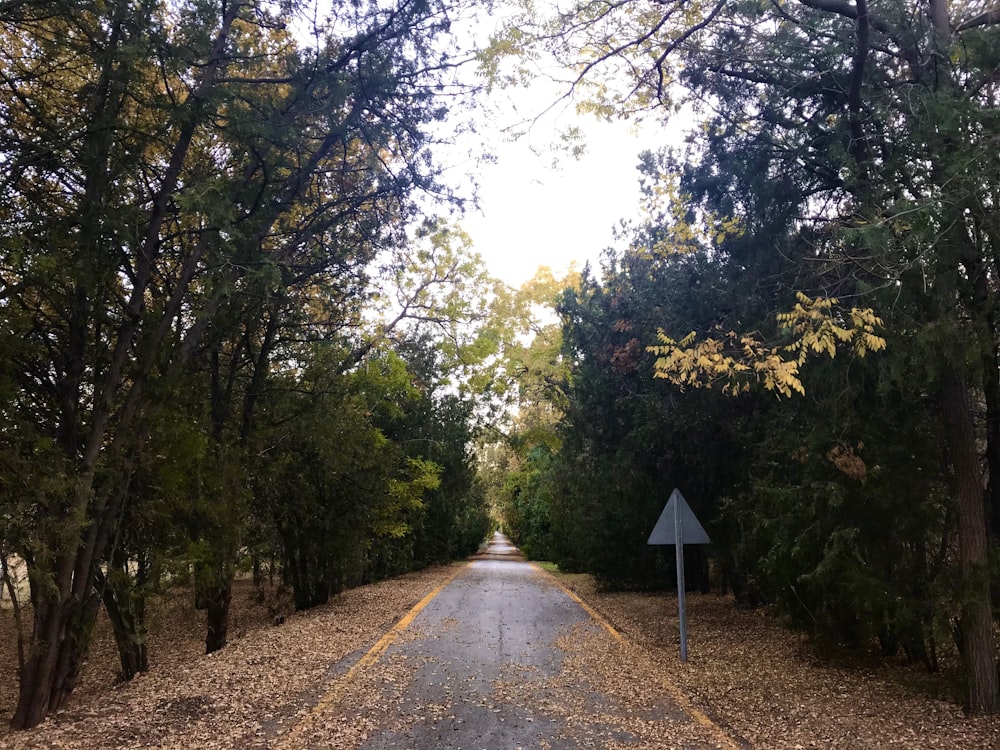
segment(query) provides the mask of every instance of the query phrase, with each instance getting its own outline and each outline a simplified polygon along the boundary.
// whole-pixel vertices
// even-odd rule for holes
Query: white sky
[[[580,269],[588,259],[596,270],[601,252],[613,244],[613,228],[623,219],[635,219],[639,216],[638,155],[644,149],[656,149],[665,144],[669,133],[651,124],[638,134],[629,122],[601,122],[591,115],[577,115],[569,102],[555,102],[566,93],[565,85],[546,80],[544,73],[564,80],[568,74],[550,67],[553,63],[537,59],[532,63],[544,76],[529,88],[496,91],[477,118],[480,137],[497,161],[477,169],[480,210],[471,209],[461,223],[494,276],[517,288],[532,277],[539,266],[549,266],[558,277],[575,261]],[[579,127],[585,135],[586,153],[577,159],[563,152],[555,166],[552,145],[571,127]],[[490,32],[501,23],[500,13],[466,20],[470,25],[464,35],[468,44],[484,43]],[[501,131],[542,114],[528,134],[512,142]],[[468,196],[472,190],[468,180],[462,180],[460,166],[449,180],[461,195]],[[542,7],[554,2],[543,0]]]
[[[555,166],[547,147],[554,134],[549,127],[515,142],[496,142],[497,163],[485,165],[479,172],[481,211],[471,211],[462,221],[463,228],[472,237],[475,249],[483,258],[492,274],[515,288],[531,278],[539,266],[548,266],[559,276],[575,261],[580,269],[588,259],[596,269],[600,251],[613,244],[613,228],[621,219],[637,217],[639,201],[637,163],[640,150],[653,146],[651,137],[639,138],[626,123],[601,123],[588,116],[573,122],[586,130],[587,151],[579,160],[563,154]],[[564,116],[560,119],[568,123],[573,119]]]
[[[480,122],[480,137],[497,162],[477,168],[480,210],[472,209],[460,222],[493,276],[516,288],[531,278],[539,266],[548,266],[559,276],[575,261],[580,269],[588,259],[596,269],[601,251],[613,244],[613,227],[623,219],[635,219],[639,213],[638,173],[636,169],[639,151],[660,147],[669,134],[649,128],[639,136],[627,122],[603,123],[590,116],[576,116],[570,105],[560,104],[535,125],[530,134],[512,143],[501,134],[501,128],[546,111],[565,90],[544,81],[534,83],[530,90],[504,90],[488,104],[494,125]],[[503,3],[464,16],[452,30],[466,48],[484,42],[503,21]],[[560,133],[574,125],[585,132],[586,152],[579,160],[563,154],[554,168],[550,147]],[[452,167],[446,179],[463,197],[471,197],[471,181],[463,178],[462,143],[451,153],[438,153],[438,164]],[[328,13],[328,0],[315,0],[317,19]],[[554,0],[542,0],[541,7],[554,7]]]

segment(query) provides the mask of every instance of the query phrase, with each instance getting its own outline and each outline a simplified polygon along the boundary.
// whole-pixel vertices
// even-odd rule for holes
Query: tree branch
[[[799,0],[800,3],[814,9],[832,13],[846,17],[853,20],[857,19],[858,14],[858,10],[856,6],[843,0]]]
[[[904,43],[903,35],[895,28],[882,18],[871,13],[865,3],[860,3],[864,8],[864,12],[867,16],[870,27],[889,37],[896,45],[912,71],[917,72],[921,69],[919,54],[912,43]],[[797,0],[801,4],[813,9],[835,14],[857,21],[859,14],[859,6],[849,3],[844,0]]]
[[[849,150],[859,163],[866,162],[868,153],[867,144],[861,119],[862,100],[861,93],[863,85],[864,71],[869,52],[871,31],[867,0],[857,0],[856,40],[857,46],[853,59],[850,86],[848,94],[849,123],[851,138]]]
[[[955,28],[956,32],[964,31],[968,29],[985,26],[991,26],[1000,24],[1000,5],[994,7],[958,24]]]

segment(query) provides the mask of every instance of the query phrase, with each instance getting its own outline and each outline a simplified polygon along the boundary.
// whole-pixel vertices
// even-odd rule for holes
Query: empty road
[[[363,750],[526,749],[561,750],[575,748],[736,748],[741,747],[703,715],[691,708],[669,683],[665,683],[619,634],[557,583],[553,577],[523,559],[505,537],[497,533],[485,553],[461,568],[450,582],[427,597],[382,640],[351,665],[340,665],[325,692],[315,697],[311,711],[275,743],[282,748],[343,747],[347,737],[359,737],[350,744]]]

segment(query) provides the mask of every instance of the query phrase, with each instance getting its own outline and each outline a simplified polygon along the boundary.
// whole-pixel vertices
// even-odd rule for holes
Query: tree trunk
[[[73,689],[88,647],[99,603],[97,596],[88,596],[85,601],[72,600],[41,605],[41,617],[36,610],[35,627],[32,640],[34,647],[20,673],[19,700],[9,727],[14,730],[33,727],[45,720],[46,715],[62,707]]]
[[[997,355],[996,344],[991,334],[989,348],[983,353],[983,363],[984,393],[986,404],[986,451],[988,471],[987,502],[990,532],[995,539],[1000,539],[1000,359]]]
[[[259,553],[255,552],[251,554],[252,566],[252,577],[254,588],[261,588],[263,585],[263,573],[261,557]]]
[[[998,681],[994,643],[989,568],[989,541],[980,459],[976,443],[973,418],[967,386],[959,373],[953,369],[945,375],[942,385],[942,403],[946,436],[954,473],[954,502],[957,513],[959,550],[962,580],[961,632],[963,664],[967,688],[967,709],[974,714],[992,713],[998,711]]]
[[[123,680],[130,680],[138,674],[148,671],[148,657],[145,633],[145,601],[141,594],[135,595],[130,591],[112,585],[102,573],[98,575],[98,585],[114,635],[121,665],[121,676]]]
[[[59,641],[63,625],[57,612],[49,615],[53,605],[41,602],[36,605],[32,641],[33,648],[21,668],[19,676],[19,699],[10,726],[12,730],[33,727],[43,721],[49,709],[49,705],[52,698],[52,682],[51,678],[59,652]]]
[[[231,599],[233,578],[231,573],[222,585],[208,587],[206,593],[208,601],[207,616],[206,655],[220,650],[226,645],[228,628],[228,616]]]

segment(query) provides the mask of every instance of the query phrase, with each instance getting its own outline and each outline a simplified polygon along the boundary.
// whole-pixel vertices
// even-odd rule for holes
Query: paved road
[[[360,750],[539,749],[661,747],[702,749],[734,747],[717,727],[693,719],[649,675],[637,670],[611,627],[597,621],[550,576],[524,560],[506,538],[497,533],[488,548],[422,607],[404,632],[382,651],[369,671],[385,670],[372,694],[341,711],[340,717],[318,718],[320,722],[353,720],[344,711],[371,726]]]

